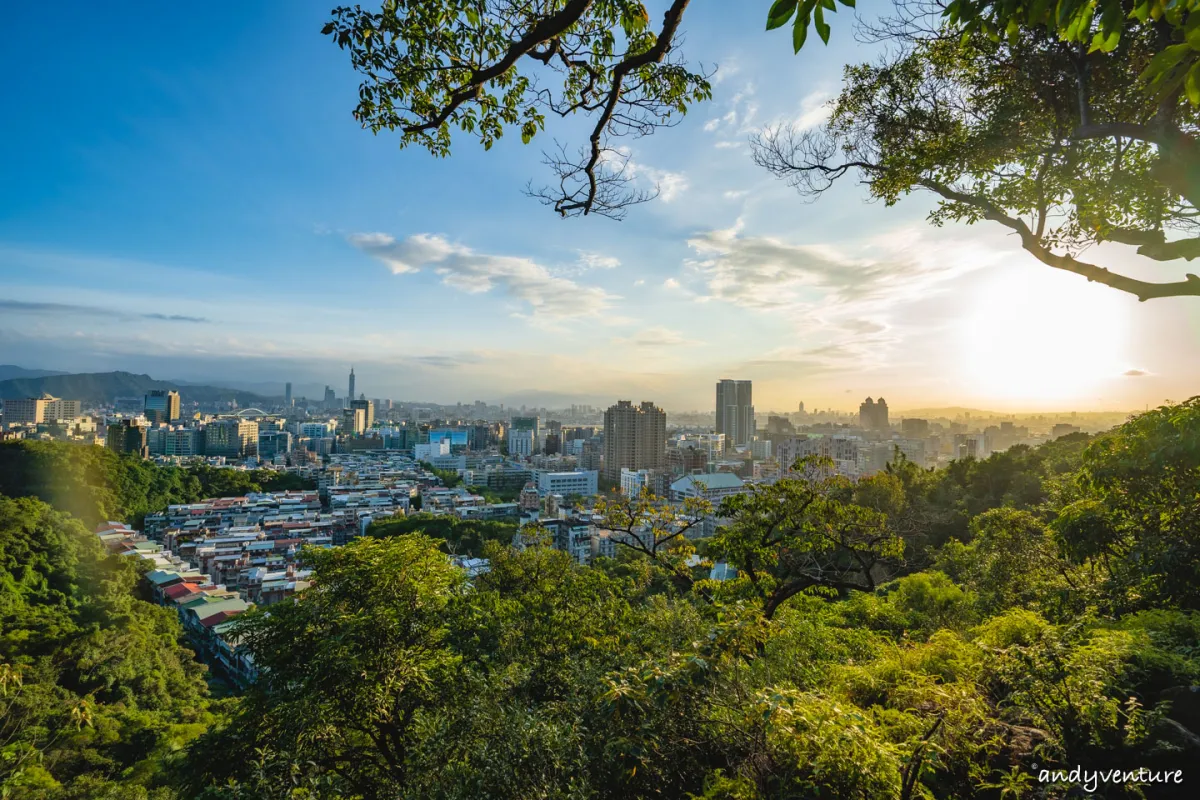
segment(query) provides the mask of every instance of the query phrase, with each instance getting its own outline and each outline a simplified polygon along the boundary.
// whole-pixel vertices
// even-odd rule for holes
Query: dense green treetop
[[[97,537],[78,522],[35,499],[0,499],[0,795],[9,798],[99,797],[118,792],[122,798],[167,793],[165,771],[174,753],[212,723],[203,669],[178,642],[181,627],[172,612],[136,598],[141,575],[135,562],[105,553]]]
[[[11,497],[34,496],[94,527],[107,520],[125,521],[138,527],[146,514],[162,511],[170,504],[193,503],[208,498],[244,495],[249,492],[314,489],[314,483],[293,474],[264,470],[240,470],[211,467],[205,465],[190,467],[159,466],[133,455],[120,455],[101,447],[68,443],[19,440],[0,444],[0,493]]]

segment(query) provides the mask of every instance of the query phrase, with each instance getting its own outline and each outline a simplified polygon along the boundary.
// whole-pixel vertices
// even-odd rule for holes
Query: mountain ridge
[[[94,373],[70,373],[0,380],[0,399],[39,397],[45,393],[66,399],[77,399],[86,405],[110,403],[117,397],[134,397],[145,394],[152,390],[177,390],[185,404],[195,401],[205,403],[236,400],[239,405],[248,406],[271,403],[274,398],[240,390],[204,385],[192,385],[181,382],[158,380],[148,375],[119,371]]]

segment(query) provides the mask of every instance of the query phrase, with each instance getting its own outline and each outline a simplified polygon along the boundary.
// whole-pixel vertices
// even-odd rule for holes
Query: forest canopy
[[[1145,413],[1099,437],[1081,434],[925,471],[902,459],[880,474],[853,483],[814,468],[723,503],[717,511],[728,523],[708,539],[687,539],[648,498],[610,499],[604,509],[613,530],[654,531],[588,566],[513,527],[419,515],[375,524],[370,535],[344,547],[302,551],[313,584],[292,601],[238,616],[235,635],[260,669],[260,678],[235,698],[214,700],[170,613],[143,602],[135,565],[107,556],[83,524],[31,497],[0,503],[0,787],[11,798],[153,797],[158,798],[693,798],[1066,798],[1069,781],[1039,778],[1043,769],[1151,770],[1169,776],[1200,754],[1200,653],[1200,398]],[[1105,798],[1148,796],[1132,777],[1105,787]],[[467,575],[447,555],[482,555],[489,569]],[[1148,797],[1189,797],[1187,784],[1166,783]],[[716,559],[732,568],[722,581],[709,571]]]

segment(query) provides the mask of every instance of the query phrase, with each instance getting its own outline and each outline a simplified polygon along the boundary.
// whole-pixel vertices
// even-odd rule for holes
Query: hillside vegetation
[[[92,526],[108,520],[126,521],[139,527],[145,514],[163,510],[170,504],[193,503],[206,498],[244,495],[248,492],[316,488],[314,483],[293,474],[264,470],[240,470],[202,466],[183,467],[157,466],[134,455],[120,455],[101,447],[68,443],[17,440],[0,444],[0,494],[12,497],[36,497]]]
[[[1100,437],[1076,436],[927,472],[905,463],[856,484],[837,477],[785,481],[724,504],[731,524],[699,543],[674,539],[652,507],[618,500],[606,509],[613,527],[651,526],[647,547],[585,568],[547,547],[508,548],[501,533],[422,516],[386,523],[350,546],[305,553],[315,586],[291,602],[239,617],[238,633],[263,675],[243,696],[213,705],[195,674],[169,665],[177,630],[161,627],[149,657],[109,643],[80,676],[70,671],[80,638],[48,635],[42,607],[95,632],[132,629],[143,619],[128,572],[96,583],[82,564],[109,564],[85,553],[83,528],[34,500],[8,501],[9,515],[32,521],[9,525],[0,580],[6,636],[5,670],[62,701],[44,714],[67,714],[80,697],[120,707],[120,723],[79,714],[52,748],[38,731],[62,729],[50,715],[3,729],[8,741],[31,742],[40,754],[18,764],[6,743],[0,785],[9,797],[316,798],[859,798],[1067,798],[1080,792],[1042,770],[1129,770],[1131,775],[1096,787],[1097,797],[1192,797],[1186,769],[1200,753],[1200,502],[1200,399],[1151,411]],[[468,578],[445,557],[464,548],[490,558],[491,571]],[[723,559],[738,570],[734,580],[714,581],[692,555]],[[1186,782],[1137,786],[1139,769],[1182,772]],[[99,590],[124,621],[98,619],[89,599]],[[37,678],[39,653],[59,670]]]

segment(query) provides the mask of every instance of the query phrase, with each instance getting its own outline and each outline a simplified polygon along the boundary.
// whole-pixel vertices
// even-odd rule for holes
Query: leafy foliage
[[[420,533],[441,541],[443,551],[451,554],[475,557],[481,556],[486,542],[495,542],[505,545],[511,544],[518,528],[515,523],[472,520],[462,520],[452,516],[423,513],[378,520],[371,523],[367,531],[368,537],[385,538],[414,533]]]
[[[140,575],[132,563],[104,553],[99,541],[79,523],[36,500],[0,498],[0,795],[17,798],[166,796],[167,769],[175,753],[212,723],[202,669],[177,642],[181,632],[176,618],[166,610],[134,598]]]
[[[261,670],[261,679],[222,714],[204,693],[200,670],[175,643],[179,628],[170,615],[131,598],[138,577],[131,565],[106,557],[84,528],[33,499],[0,501],[0,710],[0,783],[12,797],[388,798],[759,798],[789,796],[868,798],[1069,796],[1069,787],[1037,783],[1033,766],[1173,770],[1200,751],[1200,706],[1192,689],[1200,680],[1200,614],[1192,594],[1200,400],[1146,412],[1098,438],[1078,436],[927,472],[903,461],[871,479],[845,482],[817,461],[794,477],[714,507],[700,500],[671,510],[650,496],[609,498],[600,508],[604,528],[621,542],[616,557],[586,567],[526,535],[511,547],[513,526],[421,514],[375,523],[371,535],[344,547],[303,553],[314,580],[296,601],[240,617],[235,634]],[[470,576],[454,567],[446,552],[483,556],[491,569]],[[709,580],[712,559],[725,559],[737,573],[731,581]],[[724,522],[708,540],[693,539],[710,513]],[[1145,786],[1109,786],[1109,797],[1140,797]]]
[[[935,23],[920,2],[899,4],[908,11],[872,30],[881,39],[898,40],[904,45],[882,62],[849,67],[828,123],[815,131],[778,126],[755,139],[756,162],[813,198],[846,174],[857,174],[873,196],[891,204],[913,191],[931,192],[939,203],[930,216],[931,223],[991,221],[1018,235],[1022,247],[1049,267],[1071,272],[1144,299],[1200,294],[1200,279],[1187,274],[1181,280],[1159,282],[1126,276],[1080,259],[1087,246],[1109,241],[1135,246],[1143,258],[1163,262],[1195,258],[1200,252],[1194,224],[1200,197],[1200,151],[1196,145],[1198,107],[1183,97],[1182,78],[1171,78],[1149,93],[1141,77],[1191,47],[1172,43],[1174,35],[1165,23],[1132,24],[1122,32],[1112,29],[1111,9],[1122,3],[1077,2],[1047,3],[978,3],[956,0],[947,7],[951,22]],[[1042,21],[1053,14],[1081,25],[1047,31]],[[1093,39],[1092,27],[1102,46],[1089,47],[1078,38]]]
[[[169,504],[190,503],[213,497],[237,496],[252,492],[315,488],[313,482],[292,474],[263,470],[246,471],[202,466],[184,468],[159,466],[132,455],[120,455],[104,448],[67,443],[18,440],[0,444],[0,493],[12,497],[34,496],[92,526],[108,520],[122,520],[138,526],[146,514],[163,510]]]

